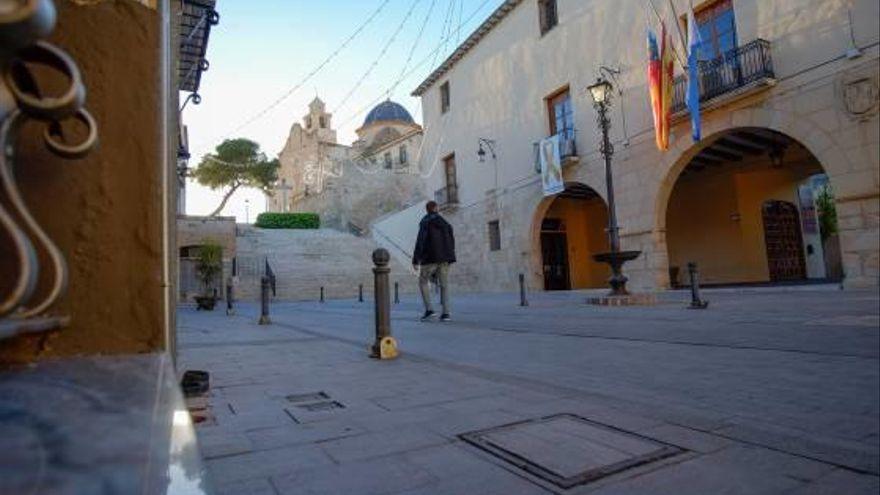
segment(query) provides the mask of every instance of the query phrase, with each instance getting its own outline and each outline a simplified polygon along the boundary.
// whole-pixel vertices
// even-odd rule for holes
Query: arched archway
[[[531,241],[533,260],[540,284],[546,290],[566,290],[605,287],[610,273],[607,265],[595,262],[591,255],[609,250],[606,230],[608,221],[606,204],[601,196],[592,188],[582,183],[567,181],[565,191],[554,197],[546,198],[538,204],[533,222]]]
[[[838,241],[820,228],[820,212],[816,200],[828,184],[828,177],[822,164],[810,150],[787,134],[761,127],[742,127],[716,133],[688,152],[670,188],[667,201],[658,209],[664,213],[665,238],[669,265],[670,285],[674,287],[685,281],[684,270],[689,262],[696,262],[700,268],[702,280],[707,284],[757,283],[839,278],[841,274]]]

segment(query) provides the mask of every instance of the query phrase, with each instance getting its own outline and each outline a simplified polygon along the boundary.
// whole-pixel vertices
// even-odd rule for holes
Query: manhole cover
[[[344,405],[336,401],[324,401],[320,402],[305,404],[297,404],[295,407],[308,411],[313,412],[324,411],[336,409],[343,409],[346,407]]]
[[[460,435],[463,440],[492,454],[528,473],[566,489],[683,452],[681,448],[609,426],[572,415],[564,414],[531,421],[522,422]]]
[[[310,402],[319,401],[325,400],[330,398],[329,395],[324,392],[316,392],[312,393],[296,394],[286,396],[286,398],[289,402],[294,403]]]

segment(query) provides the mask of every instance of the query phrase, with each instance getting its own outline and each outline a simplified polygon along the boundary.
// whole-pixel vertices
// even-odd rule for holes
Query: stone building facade
[[[532,288],[554,289],[602,287],[609,271],[591,257],[608,249],[604,230],[607,224],[606,184],[592,99],[586,90],[606,66],[615,86],[612,111],[613,170],[622,249],[642,251],[640,257],[624,266],[632,287],[645,290],[660,289],[683,282],[686,263],[697,261],[708,284],[759,283],[833,278],[842,271],[845,287],[877,286],[880,269],[880,131],[878,124],[878,3],[872,0],[838,1],[810,0],[716,0],[693,3],[696,17],[705,36],[700,65],[703,139],[693,143],[683,99],[682,63],[676,63],[676,105],[670,148],[664,152],[656,148],[647,80],[646,25],[658,26],[661,17],[669,28],[679,54],[687,44],[684,17],[691,2],[674,0],[654,12],[641,0],[508,0],[413,93],[422,98],[426,134],[421,169],[457,233],[460,257],[453,274],[459,284],[473,290],[515,289],[518,273],[525,273]],[[536,164],[536,142],[559,133],[566,192],[545,198]],[[817,210],[824,183],[834,195],[839,232],[821,232]],[[493,159],[476,155],[481,138],[491,143]]]
[[[338,144],[336,131],[332,128],[332,117],[321,100],[316,98],[310,105],[309,114],[304,117],[303,122],[294,124],[280,158],[279,182],[273,195],[267,199],[268,210],[275,212],[311,212],[319,214],[324,227],[361,233],[368,230],[373,220],[422,198],[422,180],[417,166],[422,138],[422,129],[402,106],[390,101],[383,102],[369,113],[363,125],[357,130],[358,140],[350,146]]]

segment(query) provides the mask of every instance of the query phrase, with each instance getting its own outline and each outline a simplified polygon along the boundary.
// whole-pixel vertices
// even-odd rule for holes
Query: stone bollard
[[[363,288],[363,284],[360,284],[358,288],[358,302],[363,303],[364,301]]]
[[[226,288],[226,297],[227,307],[226,312],[227,316],[231,316],[235,315],[235,311],[233,305],[233,285],[231,281],[228,281]]]
[[[320,292],[319,301],[320,303],[324,303],[325,301],[324,286],[320,287]]]
[[[692,301],[689,307],[691,309],[707,309],[709,302],[701,300],[700,292],[698,271],[697,264],[691,261],[688,265],[689,276],[691,287]]]
[[[520,306],[525,307],[529,306],[529,304],[526,295],[525,278],[525,274],[519,274],[520,298]]]
[[[271,289],[269,277],[263,276],[261,279],[261,315],[259,321],[259,325],[268,325],[272,323],[269,317],[269,293]]]
[[[375,341],[371,349],[371,357],[384,360],[398,357],[397,344],[391,335],[391,324],[390,320],[391,312],[389,278],[390,270],[389,266],[390,256],[387,250],[381,248],[373,251],[372,258],[375,265],[373,269],[374,277],[375,323]]]
[[[399,287],[399,283],[395,281],[394,288],[394,304],[400,304]]]

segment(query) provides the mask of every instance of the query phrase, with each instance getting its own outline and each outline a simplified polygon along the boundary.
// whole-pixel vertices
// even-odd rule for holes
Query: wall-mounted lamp
[[[486,150],[484,148],[484,144],[488,148],[494,161],[497,159],[495,148],[496,142],[493,140],[483,138],[479,138],[479,148],[477,153],[479,158],[479,163],[485,163],[485,159],[487,154]]]

